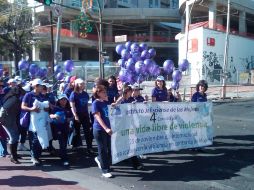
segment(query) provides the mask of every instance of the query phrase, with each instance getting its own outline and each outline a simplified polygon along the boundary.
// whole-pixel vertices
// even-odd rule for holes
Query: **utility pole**
[[[222,98],[225,99],[226,95],[226,88],[227,72],[228,56],[229,38],[230,22],[230,0],[228,0],[227,7],[228,11],[227,12],[227,20],[226,35],[225,39],[224,56],[223,64],[222,83]]]
[[[98,38],[99,46],[99,74],[100,78],[104,78],[104,63],[102,62],[103,60],[102,55],[103,57],[103,42],[102,35],[103,37],[102,32],[103,32],[102,27],[102,8],[99,0],[97,0],[99,11],[98,9],[99,13],[98,11],[99,15],[99,40]]]

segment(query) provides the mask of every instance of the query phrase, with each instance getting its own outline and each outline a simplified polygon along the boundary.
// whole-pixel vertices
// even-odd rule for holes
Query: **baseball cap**
[[[41,79],[37,78],[33,80],[31,84],[33,85],[31,86],[42,85],[43,84]]]
[[[137,84],[135,84],[130,87],[134,90],[143,90],[143,88],[142,88]]]
[[[7,83],[9,84],[10,83],[17,83],[17,82],[14,78],[10,78],[12,79],[9,79]]]
[[[157,76],[156,80],[160,81],[164,81],[165,80],[163,76],[159,75],[160,76]]]
[[[26,92],[30,92],[31,91],[31,87],[30,83],[26,83],[25,86],[22,87],[24,91],[25,90]]]
[[[61,94],[58,96],[58,100],[60,100],[64,98],[66,98],[68,101],[68,98],[66,94]]]

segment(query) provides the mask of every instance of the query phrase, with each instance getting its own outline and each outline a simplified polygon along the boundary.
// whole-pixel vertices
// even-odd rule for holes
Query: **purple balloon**
[[[179,85],[180,87],[179,82],[175,81],[174,81],[171,83],[171,88],[175,90],[179,89]]]
[[[66,72],[72,72],[72,71],[74,68],[74,62],[71,60],[66,60],[64,63],[64,67]]]
[[[141,51],[148,50],[148,45],[144,43],[141,43],[139,46],[141,50]]]
[[[29,63],[25,60],[23,59],[18,62],[18,66],[19,70],[27,70],[29,67]]]
[[[145,66],[147,71],[149,72],[150,68],[154,65],[154,62],[150,59],[145,59],[144,62]]]
[[[57,74],[61,72],[62,71],[62,67],[60,65],[56,65],[55,67],[54,65],[54,72]]]
[[[123,68],[125,68],[126,67],[125,62],[127,62],[123,59],[119,59],[118,61],[118,65]]]
[[[63,72],[59,72],[56,76],[56,79],[60,81],[60,80],[64,79],[64,73]]]
[[[125,48],[130,51],[130,48],[132,43],[129,41],[125,43]]]
[[[189,63],[187,59],[182,59],[179,63],[179,69],[182,71],[186,71],[188,69],[189,65]]]
[[[125,47],[123,44],[119,44],[117,45],[115,51],[116,49],[117,54],[121,55],[122,50],[126,48]]]
[[[179,82],[181,80],[182,76],[182,74],[180,70],[175,70],[172,75],[173,81]]]
[[[128,50],[124,49],[123,49],[121,53],[122,59],[125,59],[126,60],[130,58],[131,56]]]
[[[159,76],[161,74],[161,70],[159,66],[158,65],[154,71],[154,76]]]
[[[137,43],[133,43],[131,46],[131,52],[139,52],[139,45]]]
[[[126,69],[128,69],[130,71],[134,71],[135,69],[135,62],[133,58],[129,58],[127,62],[126,63]]]
[[[148,51],[150,54],[150,58],[152,58],[156,56],[156,50],[153,48],[149,49]]]
[[[174,68],[174,62],[171,60],[165,60],[163,64],[163,68],[166,73],[169,74],[173,72]]]
[[[119,72],[119,79],[123,82],[130,82],[130,81],[132,77],[131,72],[126,69],[121,69]]]
[[[42,78],[46,77],[48,70],[45,68],[39,68],[38,73],[37,71],[36,76],[40,77],[38,78]]]
[[[47,76],[47,72],[48,72],[47,68],[43,68],[39,71],[41,71],[41,77],[44,78]]]
[[[137,61],[135,64],[135,70],[137,74],[141,74],[145,72],[146,72],[146,68],[143,61]]]
[[[151,58],[150,57],[150,52],[149,54],[148,50],[143,50],[141,54],[141,57],[143,60]]]
[[[35,76],[39,69],[39,67],[35,64],[31,64],[29,68],[29,73],[34,76]]]
[[[141,56],[140,53],[141,52],[131,52],[132,58],[133,58],[135,62],[142,60],[140,56]]]

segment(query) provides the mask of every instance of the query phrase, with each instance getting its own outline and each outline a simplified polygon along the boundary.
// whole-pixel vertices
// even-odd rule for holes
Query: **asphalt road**
[[[85,150],[81,149],[78,153],[69,149],[71,160],[71,165],[69,169],[62,167],[58,159],[51,157],[44,153],[43,160],[43,166],[37,168],[43,171],[62,180],[69,180],[77,182],[82,187],[93,190],[119,190],[123,189],[142,190],[202,190],[254,190],[254,118],[254,99],[233,102],[221,103],[214,103],[214,122],[215,136],[213,145],[204,149],[205,153],[199,153],[189,150],[183,150],[176,152],[169,152],[147,155],[147,158],[142,160],[145,166],[145,170],[141,171],[133,170],[130,163],[122,163],[113,166],[113,173],[115,177],[111,179],[102,178],[99,169],[97,168],[93,158],[85,154]],[[30,164],[28,159],[27,164]]]

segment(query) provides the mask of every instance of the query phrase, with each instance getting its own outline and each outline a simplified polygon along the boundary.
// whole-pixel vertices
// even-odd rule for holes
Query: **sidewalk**
[[[40,167],[36,167],[21,163],[23,164],[16,165],[10,162],[8,158],[0,158],[0,189],[3,190],[16,190],[16,189],[20,190],[24,189],[25,190],[29,189],[30,190],[71,190],[88,190],[86,189],[81,187],[77,185],[77,182],[73,181],[65,181],[52,176],[40,170]]]

